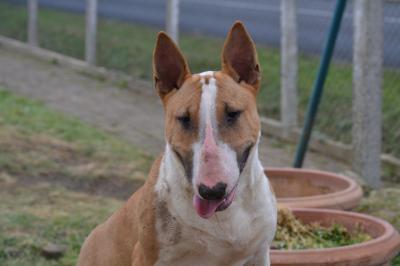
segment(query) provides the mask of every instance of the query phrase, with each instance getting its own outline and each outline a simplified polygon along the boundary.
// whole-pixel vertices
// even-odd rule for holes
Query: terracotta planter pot
[[[285,207],[314,208],[323,208],[349,210],[357,206],[362,198],[362,189],[356,182],[348,177],[328,172],[307,169],[287,168],[267,168],[265,172],[269,179],[273,189],[276,194],[279,205]]]
[[[333,223],[338,223],[344,225],[348,230],[352,230],[356,225],[361,225],[367,233],[371,235],[373,239],[363,243],[335,248],[298,250],[294,251],[271,250],[271,261],[273,266],[347,266],[368,266],[389,265],[391,260],[400,251],[400,235],[390,224],[380,219],[370,216],[353,212],[323,209],[293,209],[294,215],[304,223],[308,223],[317,222],[323,225],[329,226]]]

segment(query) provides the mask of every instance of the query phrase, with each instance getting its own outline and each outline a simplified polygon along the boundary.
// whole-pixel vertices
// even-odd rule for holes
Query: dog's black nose
[[[222,199],[225,195],[227,184],[219,182],[214,187],[210,188],[204,185],[205,184],[200,184],[200,185],[198,189],[200,195],[203,199],[210,200],[218,200]]]

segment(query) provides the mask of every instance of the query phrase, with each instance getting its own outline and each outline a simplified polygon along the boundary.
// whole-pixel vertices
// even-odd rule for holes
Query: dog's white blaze
[[[199,116],[199,141],[195,142],[192,147],[193,151],[193,164],[192,175],[195,180],[200,167],[201,142],[200,140],[204,138],[205,134],[205,128],[207,123],[213,124],[212,119],[215,125],[215,105],[217,93],[217,88],[215,82],[214,75],[214,71],[207,71],[199,74],[201,76],[202,90],[200,105]],[[206,84],[205,77],[213,77],[209,79],[209,84]],[[193,182],[194,184],[197,182]]]
[[[198,75],[202,76],[201,80],[202,86],[202,90],[200,106],[200,139],[204,137],[206,125],[210,123],[216,134],[216,125],[216,105],[217,89],[216,82],[214,77],[214,73],[211,71],[207,71]],[[209,82],[207,85],[204,78],[209,75]]]
[[[214,72],[209,71],[198,74],[201,76],[202,90],[199,114],[200,115],[199,134],[199,140],[193,144],[193,174],[192,172],[194,190],[197,191],[196,186],[202,183],[199,179],[198,173],[201,162],[200,162],[202,147],[205,138],[207,127],[211,125],[214,139],[218,146],[218,150],[221,158],[219,162],[223,171],[225,176],[230,177],[227,181],[227,191],[230,191],[234,187],[239,176],[239,167],[237,163],[235,151],[225,143],[218,139],[218,125],[216,117],[216,108],[217,94],[218,90],[214,76]],[[208,82],[205,81],[207,77]]]

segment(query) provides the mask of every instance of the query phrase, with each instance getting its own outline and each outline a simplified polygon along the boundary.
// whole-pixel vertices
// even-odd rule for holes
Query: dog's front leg
[[[245,263],[244,266],[270,266],[270,252],[269,245],[265,244],[267,245],[262,245],[262,248],[259,249],[250,260]]]
[[[137,243],[136,244],[134,250],[132,254],[132,261],[130,266],[152,266],[154,265],[156,261],[148,254],[146,254],[146,252],[141,244],[139,242]]]

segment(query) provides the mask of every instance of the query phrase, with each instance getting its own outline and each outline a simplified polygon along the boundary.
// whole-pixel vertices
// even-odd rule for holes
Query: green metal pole
[[[312,96],[307,109],[307,113],[300,141],[297,147],[297,149],[294,163],[294,167],[301,168],[304,160],[305,155],[308,145],[319,104],[323,91],[324,85],[329,68],[330,63],[334,49],[337,37],[345,9],[347,0],[337,0],[335,10],[325,44],[323,54],[320,63],[318,74],[313,86]]]

